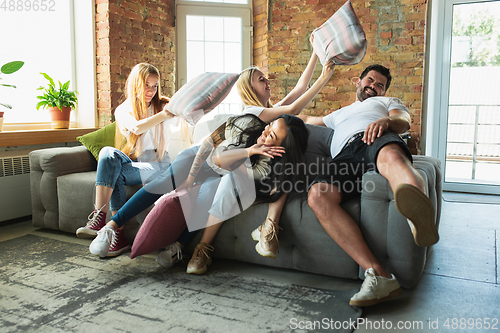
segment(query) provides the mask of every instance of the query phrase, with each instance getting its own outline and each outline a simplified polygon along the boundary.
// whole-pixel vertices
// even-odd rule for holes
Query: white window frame
[[[453,11],[453,5],[480,3],[485,0],[430,0],[428,22],[430,22],[427,33],[429,37],[427,44],[426,64],[428,63],[425,80],[424,103],[425,110],[422,122],[426,124],[422,134],[422,148],[426,155],[438,158],[444,169],[446,158],[446,142],[441,142],[443,137],[447,132],[448,120],[449,82],[451,63],[451,54]],[[491,185],[467,183],[458,183],[444,182],[443,189],[449,191],[491,194],[498,194],[498,185]]]
[[[242,21],[242,65],[243,69],[253,64],[253,30],[252,1],[248,0],[248,4],[241,5],[237,4],[223,3],[206,2],[184,1],[180,0],[176,2],[176,58],[176,91],[187,82],[187,61],[186,24],[186,16],[191,15],[226,17],[241,17]]]
[[[71,40],[72,76],[70,89],[78,91],[78,104],[75,110],[75,121],[71,121],[70,128],[93,128],[97,126],[98,120],[96,109],[97,92],[96,75],[95,16],[95,0],[68,0],[70,4]],[[4,131],[34,130],[39,129],[51,129],[49,116],[47,122],[33,123],[4,123]]]

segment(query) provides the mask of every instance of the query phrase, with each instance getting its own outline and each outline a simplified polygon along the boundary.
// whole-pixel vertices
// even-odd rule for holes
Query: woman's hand
[[[249,153],[249,157],[253,155],[258,154],[273,158],[277,156],[281,157],[284,152],[285,154],[285,150],[284,147],[278,146],[273,146],[262,144],[256,144],[246,149]]]
[[[323,67],[321,76],[322,76],[329,79],[333,74],[335,66],[335,64],[333,61],[333,59],[330,59]]]
[[[165,120],[170,119],[174,117],[175,117],[175,115],[169,111],[167,109],[168,104],[169,103],[165,104],[161,112],[165,116]]]

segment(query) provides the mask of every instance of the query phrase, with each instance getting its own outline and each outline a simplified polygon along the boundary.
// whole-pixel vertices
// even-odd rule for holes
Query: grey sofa
[[[280,225],[283,229],[279,235],[280,249],[276,260],[261,257],[254,249],[255,244],[250,235],[252,230],[264,221],[267,213],[267,205],[254,206],[225,222],[214,240],[214,258],[234,259],[264,265],[301,270],[319,274],[352,279],[363,278],[363,271],[325,232],[307,203],[306,196],[290,195],[281,216]],[[54,229],[74,233],[78,227],[85,225],[88,215],[93,208],[96,162],[92,155],[83,147],[56,148],[33,151],[30,155],[33,216],[33,226]],[[421,276],[431,248],[418,247],[415,243],[406,219],[398,213],[395,207],[392,191],[386,179],[374,172],[367,172],[363,178],[363,184],[375,185],[375,190],[363,191],[361,197],[345,203],[344,207],[359,225],[368,244],[377,258],[390,272],[394,273],[403,287],[408,288],[415,286]],[[440,219],[442,186],[442,175],[439,160],[423,156],[414,156],[414,165],[426,181],[430,198],[435,206],[437,227]],[[310,126],[312,134],[306,158],[308,164],[322,165],[330,160],[329,143],[334,132],[323,127]],[[144,215],[127,223],[127,238],[132,241]],[[193,249],[201,236],[201,232],[192,242],[188,248]],[[130,194],[138,189],[130,188]],[[314,168],[308,169],[314,174]]]

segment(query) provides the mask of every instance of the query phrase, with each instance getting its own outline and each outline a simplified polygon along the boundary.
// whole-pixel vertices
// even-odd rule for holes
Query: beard
[[[363,101],[370,97],[374,97],[377,96],[377,92],[369,87],[363,87],[359,86],[357,90],[357,96],[358,100],[362,102]]]

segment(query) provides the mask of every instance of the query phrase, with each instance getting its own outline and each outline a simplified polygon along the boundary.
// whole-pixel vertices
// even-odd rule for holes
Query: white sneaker
[[[110,245],[112,241],[115,236],[115,232],[113,228],[107,225],[106,225],[97,232],[97,236],[91,243],[89,247],[89,251],[95,255],[99,255],[102,259],[108,254]]]
[[[369,306],[398,297],[402,294],[402,290],[395,276],[393,274],[391,279],[380,276],[376,276],[373,268],[370,268],[365,271],[365,279],[359,292],[352,297],[349,304],[352,306]]]
[[[176,242],[171,244],[163,251],[156,257],[156,262],[162,266],[166,268],[170,268],[171,267],[177,262],[182,259],[182,249],[184,246],[178,242]]]

